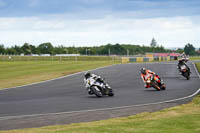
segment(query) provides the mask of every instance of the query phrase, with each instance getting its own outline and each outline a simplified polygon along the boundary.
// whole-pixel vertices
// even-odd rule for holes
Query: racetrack
[[[106,82],[112,87],[115,93],[115,97],[108,97],[98,98],[95,96],[89,96],[86,91],[84,87],[83,80],[83,73],[80,73],[62,78],[46,82],[16,88],[1,90],[0,93],[0,120],[8,118],[12,116],[16,116],[18,117],[26,115],[32,115],[53,113],[66,112],[79,111],[100,109],[127,106],[144,104],[167,101],[188,96],[196,92],[200,87],[199,78],[192,63],[187,64],[191,69],[192,74],[190,80],[187,80],[177,73],[176,63],[172,62],[166,63],[162,63],[151,63],[141,64],[137,63],[131,64],[123,64],[102,68],[92,71],[96,74],[106,78]],[[166,84],[167,88],[165,91],[156,91],[152,88],[146,90],[140,77],[140,70],[143,66],[159,74]]]

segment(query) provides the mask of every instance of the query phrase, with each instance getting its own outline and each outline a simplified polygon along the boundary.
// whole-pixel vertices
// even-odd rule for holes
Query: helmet
[[[91,75],[91,73],[90,72],[86,72],[84,75],[86,79],[90,77]]]
[[[146,68],[143,68],[140,70],[142,74],[146,74]]]

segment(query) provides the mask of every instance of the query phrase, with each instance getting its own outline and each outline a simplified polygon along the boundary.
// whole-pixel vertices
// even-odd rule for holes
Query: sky
[[[0,0],[0,44],[4,44],[5,48],[16,45],[22,46],[26,42],[36,46],[45,42],[50,42],[55,46],[61,45],[68,46],[96,46],[105,45],[109,43],[131,44],[144,45],[149,46],[153,37],[157,42],[157,44],[166,47],[184,47],[187,43],[191,43],[196,47],[200,47],[200,0]]]

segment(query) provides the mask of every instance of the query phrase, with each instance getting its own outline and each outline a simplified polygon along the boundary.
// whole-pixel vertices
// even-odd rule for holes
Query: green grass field
[[[78,72],[92,69],[105,66],[111,65],[116,63],[118,62],[110,61],[60,61],[13,61],[15,62],[9,61],[3,61],[5,62],[0,62],[0,88],[6,88],[11,87],[28,84],[32,83],[46,80],[59,77]]]
[[[191,59],[189,60],[200,60],[200,56],[193,56],[189,58]]]

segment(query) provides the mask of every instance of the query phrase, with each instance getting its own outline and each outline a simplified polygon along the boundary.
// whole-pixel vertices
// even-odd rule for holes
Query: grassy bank
[[[78,72],[86,70],[94,69],[94,68],[106,66],[113,64],[117,62],[109,61],[60,61],[13,61],[6,61],[4,62],[0,62],[0,88],[4,88],[17,86],[46,80],[59,77]]]
[[[189,58],[191,59],[189,60],[200,60],[200,56],[193,56]]]

